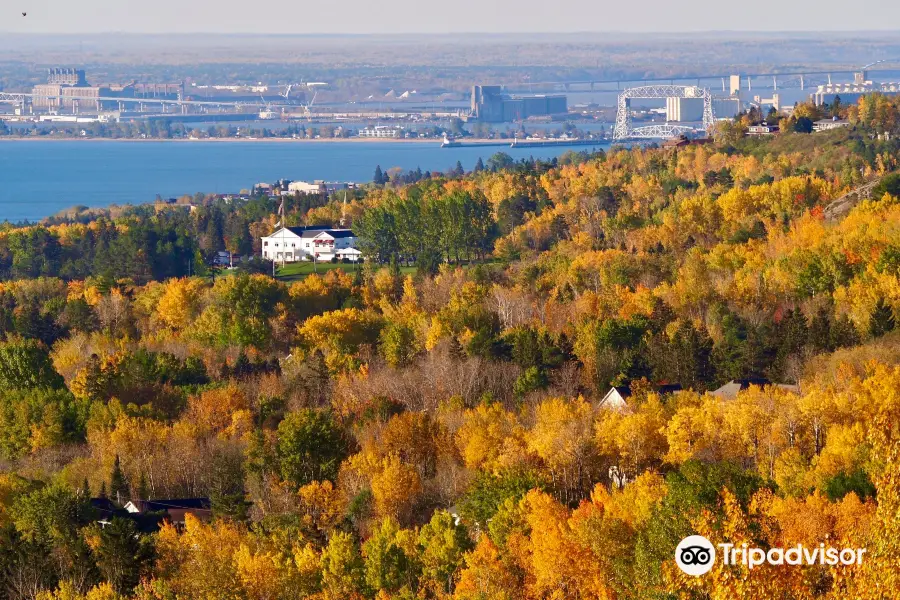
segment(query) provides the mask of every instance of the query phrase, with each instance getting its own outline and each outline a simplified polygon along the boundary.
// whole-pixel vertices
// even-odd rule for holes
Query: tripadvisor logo
[[[675,559],[677,564],[682,571],[689,575],[698,576],[707,573],[713,566],[715,559],[715,549],[710,541],[704,537],[699,535],[692,535],[683,539],[678,545],[675,551]]]
[[[750,547],[746,544],[738,547],[730,543],[718,543],[723,565],[745,565],[749,570],[764,564],[775,565],[853,565],[861,565],[866,549],[857,548],[843,548],[825,547],[824,543],[814,548],[808,548],[800,544],[790,548],[772,548],[766,551],[760,548]],[[675,549],[675,560],[680,569],[688,575],[699,576],[711,570],[716,558],[716,550],[712,543],[703,536],[692,535],[683,539]]]

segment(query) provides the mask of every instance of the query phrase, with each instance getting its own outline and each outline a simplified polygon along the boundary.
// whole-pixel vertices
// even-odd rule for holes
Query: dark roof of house
[[[660,394],[671,394],[675,392],[682,391],[683,387],[679,384],[663,384],[656,387],[656,391]]]
[[[630,386],[612,386],[618,392],[621,397],[626,398],[631,396],[632,392]]]
[[[316,230],[307,230],[300,236],[303,238],[314,238],[323,233],[325,233],[336,239],[340,238],[353,237],[354,235],[352,231],[348,230],[320,229]]]
[[[751,386],[765,386],[773,384],[771,381],[765,378],[746,378],[744,379],[737,379],[732,381],[739,385],[741,390],[745,390]]]
[[[116,506],[112,501],[107,498],[91,498],[90,503],[95,515],[97,521],[101,523],[109,523],[113,518],[127,519],[134,522],[138,531],[145,533],[152,533],[159,530],[161,524],[163,519],[163,515],[151,514],[131,513],[124,509]]]
[[[328,229],[327,227],[319,226],[292,226],[284,228],[299,236],[302,236],[304,232],[311,231],[320,232]]]
[[[333,229],[329,227],[319,226],[290,226],[284,228],[296,235],[303,238],[312,238],[324,232],[336,238],[354,237],[355,234],[350,230],[340,229]]]
[[[108,498],[90,498],[90,504],[92,508],[98,511],[105,511],[112,512],[120,509]]]
[[[179,499],[136,500],[131,501],[141,512],[156,512],[167,511],[173,509],[186,509],[209,510],[211,505],[209,498],[181,498]]]
[[[670,394],[680,391],[684,388],[679,384],[661,384],[652,387],[652,390],[661,395]],[[618,392],[621,397],[626,398],[630,397],[632,393],[630,386],[612,386]]]

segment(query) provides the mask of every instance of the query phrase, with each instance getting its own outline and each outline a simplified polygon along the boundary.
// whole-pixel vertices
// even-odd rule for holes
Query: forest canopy
[[[344,599],[889,598],[898,585],[900,466],[900,205],[897,182],[896,100],[877,99],[847,108],[852,126],[824,133],[786,132],[767,140],[732,137],[677,148],[637,147],[517,162],[498,157],[473,173],[397,174],[369,185],[350,201],[289,196],[284,217],[289,225],[348,225],[358,235],[365,263],[327,265],[304,277],[271,277],[271,263],[218,270],[210,260],[218,250],[250,256],[278,221],[275,199],[263,196],[241,203],[201,202],[191,211],[160,205],[0,230],[0,585],[15,600]],[[723,542],[769,547],[834,545],[868,549],[862,566],[757,567],[715,565],[707,578],[687,578],[674,566],[673,549],[682,538],[697,531]],[[122,510],[151,502],[194,502],[203,507],[177,519]]]

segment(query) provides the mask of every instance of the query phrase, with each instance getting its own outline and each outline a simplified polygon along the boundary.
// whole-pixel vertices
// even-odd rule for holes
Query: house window
[[[294,244],[293,242],[291,245],[292,248],[296,246],[295,242]]]
[[[265,247],[267,247],[269,243],[268,241],[265,241],[264,244]]]

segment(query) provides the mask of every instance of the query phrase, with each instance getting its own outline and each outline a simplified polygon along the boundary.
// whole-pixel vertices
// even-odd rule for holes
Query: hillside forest
[[[500,154],[468,173],[382,172],[351,200],[295,196],[285,202],[287,224],[352,226],[367,261],[326,266],[304,277],[272,277],[272,264],[252,259],[233,269],[214,269],[209,260],[218,250],[258,256],[260,240],[279,220],[275,198],[134,207],[0,229],[0,596],[14,600],[372,600],[891,599],[900,587],[900,188],[900,101],[876,95],[853,106],[832,108],[852,126],[805,134],[799,120],[831,116],[801,104],[776,137],[744,137],[754,114],[720,125],[710,143],[672,147],[638,146],[516,162]],[[770,547],[835,545],[868,549],[863,565],[715,566],[708,576],[691,578],[675,567],[674,547],[693,532],[719,542]],[[123,510],[101,520],[97,505],[208,498],[211,514],[148,526]],[[732,380],[755,381],[731,398],[709,393]],[[603,401],[613,385],[626,392],[624,402]]]

